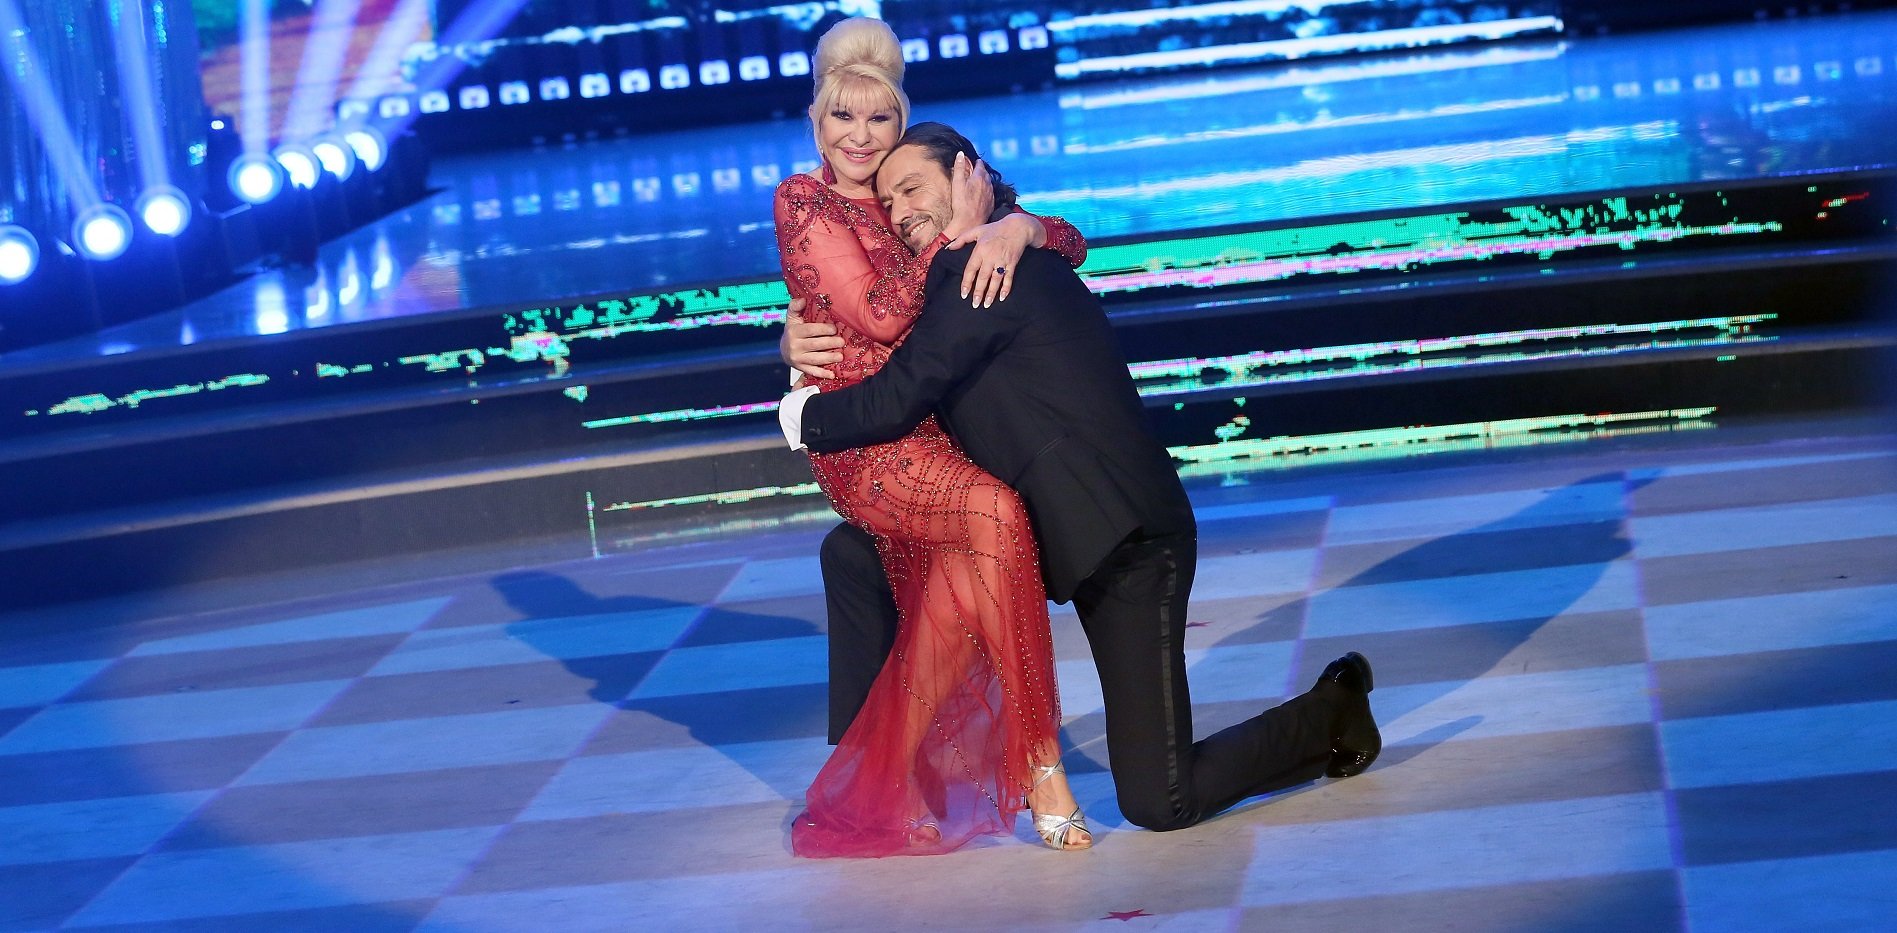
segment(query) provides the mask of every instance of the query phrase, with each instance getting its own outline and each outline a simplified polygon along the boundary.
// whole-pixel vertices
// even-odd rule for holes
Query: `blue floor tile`
[[[123,872],[134,859],[127,857],[41,864],[0,865],[0,931],[9,932],[55,929],[63,920],[82,907]]]
[[[560,767],[555,760],[516,764],[446,769],[291,783],[252,785],[227,788],[163,841],[163,850],[224,847],[507,824],[522,811]]]
[[[826,636],[818,636],[673,649],[632,693],[630,699],[639,700],[657,697],[825,682],[827,678],[828,652]]]
[[[221,787],[246,770],[281,741],[285,734],[275,732],[126,746],[110,746],[62,751],[0,756],[0,806],[8,806],[215,788]]]
[[[38,665],[0,668],[0,707],[29,707],[52,703],[87,681],[111,664],[111,660],[90,660]]]
[[[828,731],[828,683],[818,682],[779,687],[635,698],[620,703],[622,709],[588,742],[587,754],[618,753],[644,748],[665,747],[685,742],[713,746],[788,738],[823,737]]]
[[[1642,595],[1649,606],[1892,585],[1897,583],[1897,563],[1889,556],[1897,553],[1897,534],[1880,538],[1640,559]]]
[[[570,761],[521,815],[521,820],[554,820],[610,814],[687,809],[718,805],[798,800],[829,754],[831,748],[816,736],[750,746],[688,747],[621,754],[587,756]]]
[[[658,652],[575,658],[564,662],[545,660],[535,663],[515,663],[470,670],[449,670],[367,677],[357,680],[310,723],[321,726],[503,711],[508,709],[568,705],[592,702],[613,704],[625,696],[662,656]]]
[[[294,729],[348,685],[349,681],[334,680],[273,686],[229,689],[58,705],[47,708],[0,739],[0,755],[145,743]]]
[[[20,708],[8,708],[0,709],[0,737],[3,737],[15,727],[38,713],[39,707],[24,707]]]
[[[1713,600],[1649,607],[1645,612],[1648,643],[1654,660],[1670,660],[1776,650],[1897,640],[1897,584]]]
[[[1711,475],[1779,468],[1850,464],[1857,461],[1889,459],[1890,453],[1878,451],[1860,451],[1800,456],[1753,458],[1740,458],[1710,462],[1686,464],[1630,471],[1630,477],[1646,481],[1667,477]]]
[[[1862,851],[1897,850],[1897,820],[1883,818],[1893,799],[1897,799],[1897,770],[1866,773],[1818,776],[1799,780],[1683,789],[1674,793],[1684,859],[1689,866],[1768,860]]]
[[[1287,551],[1262,551],[1250,554],[1220,557],[1199,558],[1192,591],[1193,598],[1216,599],[1258,596],[1279,593],[1304,593],[1312,586],[1317,551],[1304,549]]]
[[[1476,574],[1446,579],[1340,587],[1313,595],[1307,614],[1306,633],[1311,636],[1324,637],[1483,622],[1551,618],[1565,613],[1598,612],[1634,608],[1639,605],[1633,570],[1625,560],[1605,563],[1488,574]]]
[[[1330,661],[1354,649],[1371,660],[1377,689],[1404,685],[1474,679],[1503,669],[1528,674],[1644,663],[1647,657],[1640,614],[1636,609],[1602,613],[1570,613],[1555,619],[1497,622],[1303,639],[1300,676],[1293,677],[1292,686],[1308,687]]]
[[[1615,481],[1583,483],[1555,489],[1536,489],[1431,498],[1406,499],[1399,502],[1338,506],[1332,512],[1325,545],[1432,538],[1478,531],[1493,532],[1574,524],[1618,521],[1623,513],[1623,487],[1616,476]]]
[[[1886,536],[1897,528],[1897,495],[1876,496],[1805,503],[1704,511],[1670,515],[1635,517],[1630,524],[1641,557],[1663,557],[1723,550],[1750,549]]]
[[[661,650],[670,647],[703,610],[697,606],[682,606],[636,612],[525,620],[505,624],[431,629],[418,632],[393,651],[370,672],[372,676],[482,667]]]
[[[1317,587],[1332,587],[1447,578],[1471,574],[1602,564],[1621,558],[1630,551],[1617,520],[1536,528],[1465,532],[1421,542],[1382,542],[1366,545],[1331,546],[1325,550]]]
[[[1288,641],[1251,643],[1201,649],[1189,648],[1186,653],[1191,696],[1195,704],[1234,701],[1263,702],[1303,690],[1287,691],[1296,644]],[[1064,696],[1070,686],[1063,682],[1060,687]],[[1098,677],[1095,671],[1091,679],[1097,683]]]
[[[493,840],[500,829],[486,827],[218,849],[186,850],[148,855],[128,870],[75,917],[76,925],[140,922],[314,908],[439,896],[465,871],[465,865]]]
[[[1844,774],[1897,770],[1897,702],[1883,702],[1764,711],[1737,715],[1667,721],[1660,724],[1671,785],[1676,789],[1780,781]]]
[[[1242,903],[1253,906],[1545,881],[1672,868],[1663,796],[1650,793],[1594,798],[1579,806],[1570,800],[1258,829]],[[1427,861],[1416,858],[1421,851],[1434,853]]]
[[[443,596],[399,603],[343,610],[146,642],[132,651],[132,657],[190,651],[197,651],[409,632],[422,627],[448,600]]]
[[[718,604],[796,596],[821,595],[823,590],[819,560],[814,553],[810,556],[747,561],[717,598]]]
[[[1436,730],[1460,723],[1467,726],[1456,734],[1460,738],[1479,738],[1646,723],[1651,715],[1647,668],[1641,664],[1528,674],[1483,676],[1474,680],[1379,686],[1369,697],[1378,720],[1387,746],[1431,735]]]
[[[606,933],[627,929],[629,925],[651,930],[784,929],[806,926],[802,920],[769,903],[768,898],[733,897],[734,891],[777,892],[798,890],[817,871],[807,868],[724,874],[682,879],[639,880],[511,892],[464,895],[447,897],[417,930],[438,933],[536,928]]]
[[[225,689],[304,682],[344,680],[359,676],[402,640],[399,634],[328,639],[315,641],[123,658],[64,698],[67,702],[155,695],[200,690],[212,686]]]
[[[705,610],[696,623],[677,643],[682,647],[789,638],[822,634],[827,615],[823,596],[814,595],[753,602],[727,604]]]
[[[1880,930],[1889,928],[1892,912],[1889,880],[1897,873],[1897,849],[1689,868],[1682,871],[1690,928],[1708,931],[1741,930],[1763,933],[1803,933],[1814,930]]]
[[[182,822],[212,795],[211,791],[188,792],[80,800],[0,808],[0,838],[7,841],[0,849],[0,865],[94,859],[140,854]]]
[[[1254,908],[1231,929],[1274,931],[1319,931],[1373,929],[1455,930],[1459,933],[1597,933],[1601,931],[1636,931],[1658,933],[1682,928],[1679,883],[1674,871],[1656,870],[1547,881],[1429,891],[1412,894],[1365,897]]]
[[[250,913],[234,916],[204,917],[86,927],[111,933],[252,933],[266,930],[270,933],[331,933],[336,930],[351,933],[406,933],[416,927],[437,904],[436,898],[351,904],[332,907]]]
[[[570,706],[305,729],[293,734],[241,778],[240,784],[263,784],[560,759],[571,755],[613,710],[604,704],[590,703]]]
[[[1890,673],[1897,670],[1897,640],[1686,659],[1655,663],[1654,672],[1660,712],[1664,718],[1677,719],[1815,706],[1897,700],[1897,680]]]
[[[597,884],[662,877],[690,885],[695,877],[726,872],[737,866],[778,867],[795,864],[789,855],[786,828],[795,808],[782,802],[709,805],[697,809],[614,813],[584,818],[518,821],[493,845],[454,890],[466,894]],[[652,846],[653,839],[691,840],[689,845]]]

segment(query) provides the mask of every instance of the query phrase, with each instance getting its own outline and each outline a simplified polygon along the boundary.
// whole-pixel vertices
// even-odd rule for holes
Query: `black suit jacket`
[[[1049,597],[1064,603],[1118,543],[1137,530],[1150,535],[1195,533],[1191,507],[1167,453],[1154,437],[1102,307],[1064,260],[1052,251],[1031,248],[1017,264],[1011,296],[988,309],[975,309],[957,293],[970,250],[939,251],[928,276],[925,307],[913,329],[880,372],[856,386],[811,396],[802,413],[802,440],[813,450],[828,452],[896,440],[933,412],[977,464],[1018,491],[1029,513],[1039,544]]]

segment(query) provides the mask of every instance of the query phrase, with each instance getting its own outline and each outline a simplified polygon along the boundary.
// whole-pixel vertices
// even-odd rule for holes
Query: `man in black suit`
[[[792,445],[830,452],[898,439],[933,411],[975,463],[1018,490],[1037,536],[1049,598],[1075,604],[1102,681],[1109,761],[1121,810],[1130,822],[1159,831],[1190,826],[1246,798],[1327,775],[1342,777],[1363,771],[1382,745],[1366,696],[1373,684],[1368,663],[1355,651],[1329,665],[1312,690],[1194,744],[1183,644],[1187,603],[1196,563],[1196,527],[1189,502],[1165,449],[1155,440],[1104,311],[1067,263],[1051,251],[1030,248],[1014,269],[994,271],[1012,277],[1010,296],[989,308],[975,308],[959,292],[970,251],[942,250],[932,262],[924,311],[880,373],[851,388],[819,394],[812,387],[791,393],[779,414]],[[847,524],[830,533],[821,551],[830,612],[832,742],[852,720],[894,640],[894,605],[869,535]],[[878,191],[911,249],[930,243],[950,221],[950,173],[958,153],[974,163],[978,156],[966,138],[939,123],[912,127],[878,169]],[[1013,192],[995,176],[997,212],[1011,209]],[[796,348],[787,339],[785,353],[795,365]]]

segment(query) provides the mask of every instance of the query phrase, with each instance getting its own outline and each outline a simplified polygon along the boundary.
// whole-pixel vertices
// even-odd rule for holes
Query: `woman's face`
[[[873,197],[873,179],[884,158],[900,136],[896,101],[873,81],[857,80],[846,86],[828,112],[817,115],[817,139],[822,156],[837,177],[839,188],[860,189]]]

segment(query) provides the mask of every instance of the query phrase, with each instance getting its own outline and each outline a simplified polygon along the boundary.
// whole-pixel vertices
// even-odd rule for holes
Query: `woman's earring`
[[[828,160],[823,158],[820,152],[820,158],[822,162],[820,177],[824,184],[834,186],[838,180]]]

